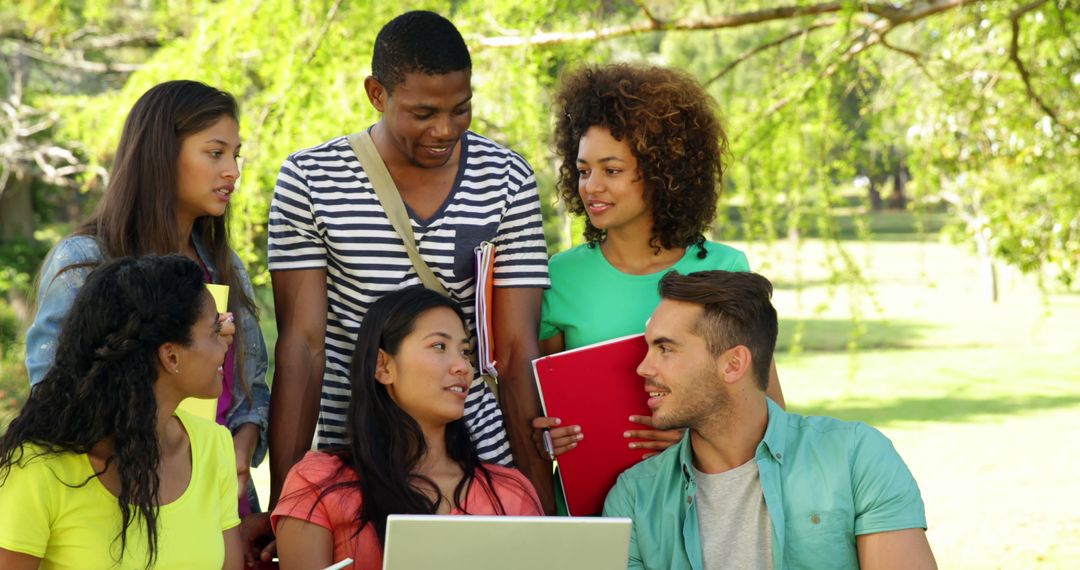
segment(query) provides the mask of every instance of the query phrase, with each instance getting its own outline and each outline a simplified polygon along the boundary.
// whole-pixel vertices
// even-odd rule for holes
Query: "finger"
[[[658,453],[654,452],[649,452],[651,453],[647,453],[643,454],[642,458],[643,460],[658,455]]]
[[[557,446],[553,447],[554,455],[558,456],[577,447],[577,442],[574,442],[564,446]]]
[[[560,418],[548,417],[537,417],[532,420],[531,424],[534,429],[545,429],[554,427],[559,425],[561,422]]]
[[[623,433],[624,438],[653,440],[657,441],[676,442],[680,441],[682,437],[682,432],[678,430],[629,430]]]
[[[653,419],[652,416],[642,415],[633,415],[629,417],[629,421],[635,423],[641,424],[650,427],[654,427]]]
[[[673,445],[676,442],[662,441],[642,441],[640,442],[632,442],[628,444],[629,448],[634,449],[644,449],[660,451],[664,450]]]
[[[270,562],[277,553],[276,544],[276,540],[271,540],[263,549],[260,554],[261,561]]]

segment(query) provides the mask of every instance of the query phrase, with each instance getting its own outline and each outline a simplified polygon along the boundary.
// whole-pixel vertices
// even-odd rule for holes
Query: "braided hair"
[[[32,456],[66,453],[86,454],[98,443],[111,437],[114,452],[107,464],[115,464],[120,483],[118,505],[123,519],[119,536],[121,560],[127,545],[127,532],[138,516],[145,525],[148,548],[147,568],[153,566],[156,557],[160,451],[156,433],[157,404],[153,389],[158,376],[157,349],[165,343],[191,344],[191,329],[197,321],[206,294],[199,265],[183,256],[175,255],[115,258],[94,270],[78,293],[61,329],[55,362],[0,440],[0,485],[14,467],[26,461],[24,444],[32,444],[41,450]],[[92,478],[72,486],[86,485]]]

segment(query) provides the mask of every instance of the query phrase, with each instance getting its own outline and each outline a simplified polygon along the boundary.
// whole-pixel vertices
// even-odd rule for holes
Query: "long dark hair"
[[[462,511],[469,487],[480,472],[479,481],[500,515],[506,513],[495,490],[491,472],[482,464],[463,417],[446,425],[445,436],[448,456],[462,469],[463,477],[455,488],[453,497],[444,497],[432,480],[415,471],[428,450],[420,425],[395,403],[384,385],[375,379],[379,349],[393,355],[398,353],[403,339],[413,331],[416,320],[428,311],[442,306],[453,310],[467,330],[466,318],[459,306],[449,298],[420,286],[413,286],[387,294],[372,305],[364,317],[359,330],[351,367],[351,396],[347,419],[347,445],[327,450],[342,460],[341,470],[351,469],[357,475],[353,480],[325,485],[318,497],[319,502],[334,492],[357,490],[361,491],[362,505],[357,515],[357,534],[368,524],[373,525],[381,544],[385,539],[386,519],[389,514],[434,514],[442,500],[446,500]],[[424,489],[435,492],[434,499],[425,494]],[[327,482],[341,476],[340,471],[329,478]]]
[[[192,328],[197,321],[207,295],[199,265],[181,255],[114,259],[94,270],[78,293],[61,329],[56,360],[0,440],[0,484],[6,479],[12,467],[21,464],[27,451],[23,444],[33,444],[42,450],[34,456],[64,453],[86,454],[103,439],[112,438],[113,455],[106,464],[115,464],[120,483],[118,502],[122,517],[120,558],[127,547],[127,532],[138,516],[145,524],[149,549],[148,568],[156,560],[160,449],[156,435],[157,404],[153,388],[158,376],[157,348],[166,343],[190,345]],[[63,483],[72,486],[85,485],[88,481]]]
[[[196,81],[176,80],[158,84],[142,95],[128,114],[117,149],[109,184],[94,214],[72,234],[95,237],[105,259],[152,254],[163,255],[182,251],[176,213],[178,161],[182,144],[186,137],[206,129],[225,117],[238,121],[238,105],[233,96],[226,92]],[[229,286],[229,307],[243,306],[253,314],[257,314],[256,305],[244,290],[233,264],[233,253],[229,245],[227,227],[230,207],[226,205],[225,216],[204,216],[197,218],[193,226],[207,250],[223,284]],[[237,374],[235,380],[250,397],[250,388],[244,380],[242,332],[238,327],[235,338]]]

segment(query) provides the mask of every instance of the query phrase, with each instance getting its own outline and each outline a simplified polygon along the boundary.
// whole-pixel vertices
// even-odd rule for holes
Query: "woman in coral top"
[[[519,471],[481,462],[463,421],[465,401],[472,374],[469,340],[464,313],[452,300],[418,286],[391,292],[372,305],[360,327],[351,368],[352,393],[347,422],[348,445],[321,452],[309,452],[288,474],[279,503],[271,515],[282,569],[322,568],[348,557],[356,561],[355,568],[381,568],[387,515],[396,514],[542,515],[536,492]]]

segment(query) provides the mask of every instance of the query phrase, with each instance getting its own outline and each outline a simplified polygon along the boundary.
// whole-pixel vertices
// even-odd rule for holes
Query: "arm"
[[[33,321],[26,334],[26,349],[25,362],[31,386],[41,381],[54,362],[61,326],[87,276],[96,264],[101,262],[100,252],[92,238],[78,237],[62,240],[47,257],[38,277],[37,310]]]
[[[279,519],[277,523],[277,536],[280,570],[315,570],[325,568],[334,563],[333,556],[333,538],[331,533],[328,529],[305,520],[286,516]]]
[[[223,532],[223,536],[225,549],[225,557],[223,566],[223,570],[240,570],[244,567],[243,548],[240,533],[240,527],[236,526]]]
[[[242,352],[242,367],[238,365],[237,370],[243,372],[243,384],[249,388],[250,398],[240,382],[234,382],[232,391],[233,401],[227,420],[229,429],[233,433],[238,462],[244,457],[249,467],[258,466],[264,459],[268,445],[268,423],[270,395],[266,380],[268,365],[267,350],[257,315],[242,304],[235,313],[235,324],[240,334],[239,341],[243,343]],[[233,266],[245,294],[251,299],[256,299],[255,294],[241,260],[233,253]],[[253,439],[250,431],[254,427]]]
[[[919,528],[861,535],[856,537],[856,542],[860,568],[867,570],[936,570],[937,566],[923,529]]]
[[[30,555],[5,549],[0,546],[0,567],[9,570],[38,570],[41,559]]]
[[[766,391],[766,395],[781,407],[781,408],[786,410],[786,405],[778,376],[775,359],[770,363],[769,380]]]
[[[247,500],[248,485],[251,475],[250,469],[253,452],[259,440],[259,427],[252,423],[244,423],[232,434],[235,452],[238,486],[238,495],[241,501]]]
[[[530,479],[537,491],[545,510],[554,510],[553,480],[550,463],[544,460],[536,453],[532,437],[532,420],[541,414],[538,394],[532,372],[532,360],[538,356],[537,333],[539,322],[542,289],[496,287],[493,294],[494,318],[492,322],[496,361],[499,374],[500,398],[509,439],[517,468]]]
[[[325,343],[327,308],[326,269],[309,269],[305,270],[275,271],[271,273],[277,323],[279,332],[275,353],[276,363],[271,401],[270,429],[271,453],[271,488],[270,507],[276,504],[286,475],[291,467],[310,447],[317,420],[325,360]]]

